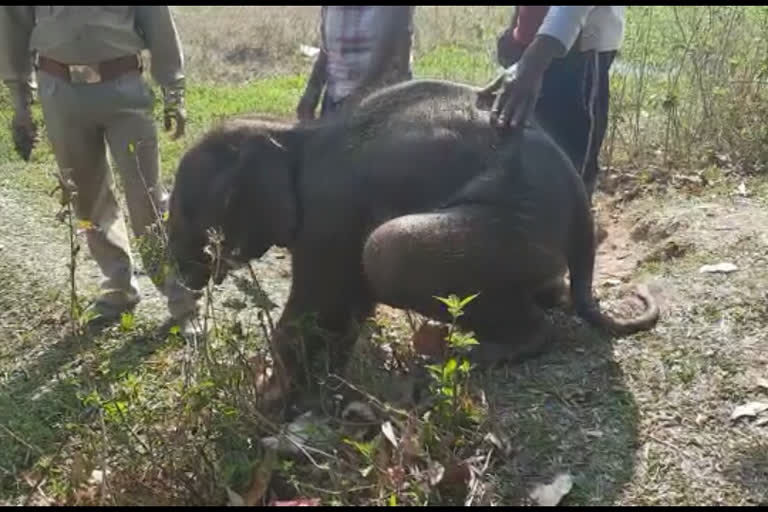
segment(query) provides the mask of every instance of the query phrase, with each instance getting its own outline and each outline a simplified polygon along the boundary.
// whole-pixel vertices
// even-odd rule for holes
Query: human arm
[[[537,5],[533,6],[516,6],[512,21],[509,27],[501,33],[497,40],[497,60],[499,64],[506,68],[518,62],[527,45],[531,43],[544,18],[548,12],[549,6],[544,6]]]
[[[136,23],[151,55],[151,72],[154,79],[162,88],[164,99],[164,124],[166,130],[170,130],[174,120],[176,123],[175,138],[184,135],[186,120],[186,112],[184,104],[185,78],[183,70],[184,62],[180,38],[172,15],[169,6],[136,6]]]
[[[300,100],[296,111],[298,119],[303,121],[314,119],[315,111],[319,102],[322,91],[327,79],[326,71],[327,67],[327,55],[323,48],[321,49],[313,65],[312,70],[303,94]]]
[[[32,61],[29,46],[30,35],[34,27],[34,8],[30,6],[0,6],[0,55],[0,77],[9,89],[14,111],[11,127],[16,152],[25,160],[29,160],[33,148],[37,140],[37,127],[31,114],[32,92],[30,85],[32,74]]]
[[[532,43],[526,48],[517,65],[507,70],[479,93],[480,99],[486,102],[488,96],[498,93],[491,110],[491,123],[498,126],[516,128],[526,121],[533,110],[540,91],[544,74],[549,67],[553,59],[564,56],[573,46],[591,11],[596,6],[551,6],[540,27]]]

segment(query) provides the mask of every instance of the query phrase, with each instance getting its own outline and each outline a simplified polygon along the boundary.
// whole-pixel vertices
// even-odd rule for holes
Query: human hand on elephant
[[[490,119],[492,125],[501,128],[510,128],[515,129],[523,125],[533,111],[541,88],[543,76],[539,74],[521,72],[519,65],[513,65],[478,93],[479,103],[487,105],[492,105]]]
[[[565,54],[566,49],[560,41],[550,36],[539,35],[534,40],[524,51],[519,61],[514,65],[507,69],[487,86],[478,92],[478,103],[484,104],[491,103],[490,98],[495,95],[495,99],[492,103],[490,119],[491,124],[499,128],[509,128],[516,129],[522,126],[533,112],[540,93],[545,72],[554,58]]]

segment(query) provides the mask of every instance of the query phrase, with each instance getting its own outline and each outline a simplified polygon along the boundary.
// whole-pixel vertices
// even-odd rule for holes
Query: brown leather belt
[[[90,65],[76,64],[65,64],[41,55],[38,58],[38,69],[72,83],[80,83],[95,84],[113,80],[125,74],[132,72],[141,72],[141,63],[137,55],[126,56]]]

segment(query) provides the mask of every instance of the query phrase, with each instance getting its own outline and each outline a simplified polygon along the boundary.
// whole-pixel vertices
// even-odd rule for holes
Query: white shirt
[[[547,35],[560,41],[569,52],[581,32],[579,51],[595,50],[599,52],[618,50],[622,43],[625,20],[625,6],[550,6],[549,10],[538,30],[537,34]]]
[[[327,57],[327,88],[330,98],[337,101],[346,97],[356,90],[370,67],[374,51],[381,42],[382,18],[386,16],[391,6],[363,6],[350,5],[346,6],[321,6],[323,44]],[[397,58],[393,57],[392,66],[396,65]]]

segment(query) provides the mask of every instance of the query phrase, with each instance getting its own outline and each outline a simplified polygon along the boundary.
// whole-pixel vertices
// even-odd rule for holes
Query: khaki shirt
[[[27,82],[32,72],[32,52],[66,64],[93,64],[102,61],[139,53],[146,48],[151,54],[151,71],[153,78],[163,87],[173,87],[183,80],[183,58],[179,36],[169,6],[0,6],[0,79],[7,82]]]

